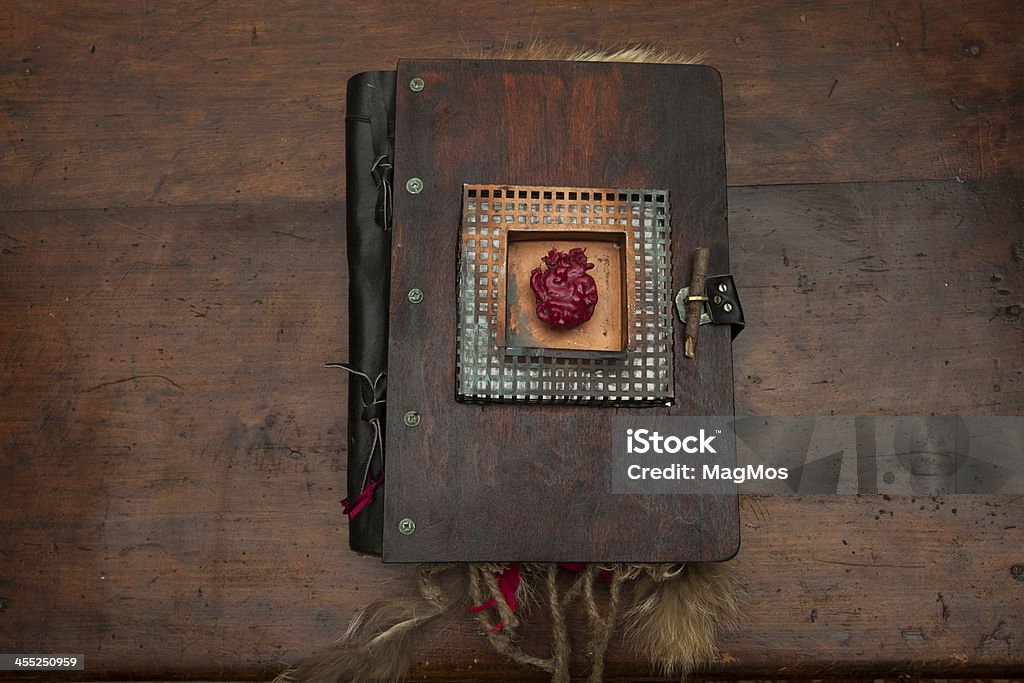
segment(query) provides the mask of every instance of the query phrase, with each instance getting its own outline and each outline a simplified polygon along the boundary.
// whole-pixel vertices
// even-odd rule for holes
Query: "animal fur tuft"
[[[703,52],[693,55],[677,50],[639,43],[613,48],[575,48],[564,45],[556,45],[539,40],[535,40],[520,47],[504,44],[500,49],[482,51],[474,57],[484,59],[512,60],[578,61],[587,62],[621,62],[667,64],[701,64],[707,53]]]
[[[421,565],[419,569],[419,594],[379,600],[358,610],[345,633],[333,648],[317,653],[279,675],[273,683],[396,683],[404,679],[425,626],[466,601],[468,587],[465,566]]]
[[[664,674],[681,678],[713,660],[717,653],[716,641],[719,632],[731,630],[737,625],[739,616],[735,588],[727,567],[716,563],[693,563],[668,576],[647,572],[638,577],[633,593],[633,603],[624,618],[626,635],[638,653],[645,657]]]

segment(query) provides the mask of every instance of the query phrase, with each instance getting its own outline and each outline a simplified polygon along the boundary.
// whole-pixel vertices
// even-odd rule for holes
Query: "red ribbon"
[[[369,476],[363,489],[355,498],[351,499],[347,498],[341,501],[344,513],[353,518],[363,509],[372,502],[374,492],[384,481],[384,473],[375,481]]]
[[[577,573],[585,571],[586,567],[586,563],[559,563],[559,567]],[[602,569],[600,573],[602,577],[606,582],[611,583],[612,575],[611,571]]]
[[[506,565],[502,571],[498,574],[497,583],[503,599],[513,613],[517,610],[516,592],[520,584],[520,563],[514,562]],[[487,609],[497,608],[496,598],[492,598],[477,606],[466,605],[466,609],[472,613],[478,613]],[[500,630],[504,627],[504,621],[499,621],[497,625],[486,632],[492,632]]]
[[[506,564],[498,575],[497,580],[498,587],[504,600],[512,612],[516,612],[517,604],[516,593],[520,584],[520,562]],[[496,599],[492,598],[479,605],[465,605],[466,609],[472,613],[478,613],[488,609],[497,609]],[[586,571],[586,563],[559,563],[559,567],[577,573]],[[610,583],[612,578],[612,573],[608,570],[600,570],[601,577]],[[486,632],[493,632],[501,630],[504,626],[504,621],[499,621],[497,625]]]

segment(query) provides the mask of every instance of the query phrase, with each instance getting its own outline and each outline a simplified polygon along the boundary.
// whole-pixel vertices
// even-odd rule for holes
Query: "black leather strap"
[[[383,402],[378,402],[364,407],[361,414],[361,419],[366,422],[371,422],[376,419],[380,421],[383,424],[386,412],[385,408],[386,404]]]
[[[393,149],[394,127],[393,103],[394,87],[392,83],[390,90],[391,108],[387,106],[380,72],[370,72],[368,86],[370,101],[370,127],[373,146],[374,160],[369,170],[377,188],[377,199],[375,207],[376,220],[386,230],[390,229],[391,222],[393,173]]]
[[[349,294],[350,366],[372,379],[387,373],[388,321],[391,240],[390,223],[390,192],[395,102],[395,71],[357,73],[348,81],[346,127],[346,151],[347,237],[350,290]],[[373,451],[375,429],[370,420],[377,418],[383,425],[386,403],[381,403],[369,383],[354,377],[349,381],[348,498],[356,497],[362,490],[367,472],[375,480],[381,476],[384,455]],[[382,550],[384,484],[376,490],[372,502],[350,519],[350,546],[355,551],[380,555]]]
[[[735,338],[743,328],[745,324],[744,316],[733,277],[730,273],[723,275],[709,276],[706,281],[705,290],[707,298],[707,308],[713,324],[729,324],[732,329],[732,337]]]

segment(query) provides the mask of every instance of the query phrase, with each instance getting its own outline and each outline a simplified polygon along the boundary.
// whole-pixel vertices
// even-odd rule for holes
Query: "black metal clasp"
[[[732,338],[736,337],[746,324],[734,280],[731,274],[713,276],[707,276],[705,283],[705,291],[703,297],[703,310],[699,324],[726,324],[732,327]],[[676,310],[681,320],[685,321],[686,315],[686,304],[691,298],[689,286],[678,291],[675,297]],[[702,297],[699,293],[693,297]]]

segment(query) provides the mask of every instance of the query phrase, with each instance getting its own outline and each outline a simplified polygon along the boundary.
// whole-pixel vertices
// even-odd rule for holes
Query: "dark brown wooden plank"
[[[749,326],[736,344],[737,413],[791,415],[848,414],[929,415],[1019,415],[1024,413],[1024,339],[1021,307],[1024,302],[1022,207],[1024,183],[1019,180],[992,180],[983,182],[892,183],[797,187],[777,192],[747,189],[730,190],[733,260]]]
[[[0,213],[0,470],[5,504],[0,507],[0,652],[43,649],[85,652],[89,677],[266,677],[294,659],[333,642],[357,605],[412,588],[406,569],[349,553],[340,512],[345,463],[344,379],[322,371],[321,360],[344,359],[345,262],[339,205],[304,204],[156,210]],[[921,413],[1022,414],[1020,322],[1004,319],[1007,305],[1020,301],[1024,272],[1010,245],[1021,241],[1022,181],[764,188],[730,192],[733,254],[750,326],[736,342],[737,406],[744,412],[819,414]],[[741,503],[743,545],[732,565],[746,592],[743,630],[723,640],[723,660],[712,669],[723,677],[846,674],[1003,675],[1022,671],[1024,620],[1019,609],[1024,499],[960,495],[941,498],[821,497],[744,498]],[[425,641],[416,673],[430,679],[545,680],[494,655],[469,618],[457,619]],[[795,316],[811,307],[857,308],[901,291],[901,326],[866,322],[850,314]],[[851,363],[864,326],[889,344],[881,371]],[[646,669],[618,644],[610,656],[609,679],[646,676]],[[864,256],[852,244],[886,257],[889,267],[832,265],[833,259]],[[541,652],[543,618],[523,644]],[[941,318],[964,340],[933,334]]]
[[[613,416],[731,415],[733,400],[729,329],[707,329],[701,336],[701,362],[682,360],[682,324],[675,322],[674,401],[670,408],[610,406],[572,409],[562,405],[471,404],[455,402],[459,231],[464,183],[667,191],[671,207],[671,296],[689,283],[692,255],[699,245],[712,250],[712,267],[725,268],[728,262],[721,97],[717,73],[705,66],[620,65],[538,62],[453,62],[448,60],[400,62],[399,83],[419,77],[427,84],[422,93],[400,88],[397,98],[395,198],[389,355],[387,489],[384,508],[384,558],[389,561],[690,561],[726,559],[736,553],[738,526],[735,496],[635,496],[610,493],[608,452],[595,445],[610,441]],[[414,430],[402,424],[406,411],[417,411],[422,421]],[[573,517],[573,525],[550,528],[551,514]],[[423,192],[414,195],[403,190],[413,176],[422,180]],[[398,530],[402,519],[413,519],[418,529],[410,536]],[[411,305],[406,294],[414,287],[423,291],[423,303]],[[547,120],[562,121],[563,130],[552,131]]]
[[[453,58],[546,39],[568,47],[590,47],[642,41],[690,53],[709,52],[706,61],[722,71],[726,100],[729,180],[732,185],[900,179],[971,178],[1024,172],[1021,130],[1024,109],[1024,19],[1015,0],[947,2],[830,0],[812,6],[787,0],[752,4],[713,0],[654,4],[641,0],[602,0],[584,5],[544,3],[524,11],[494,0],[466,5],[452,0],[426,6],[400,2],[258,2],[113,5],[102,1],[42,4],[19,0],[0,7],[0,209],[73,208],[284,200],[338,200],[344,183],[343,126],[345,80],[356,71],[394,68],[398,58]]]
[[[737,411],[753,414],[792,415],[940,414],[1024,415],[1024,340],[1018,308],[1024,301],[1024,265],[1019,258],[1024,181],[992,180],[981,183],[884,183],[736,189],[729,192],[733,262],[749,326],[736,342]],[[711,672],[724,676],[865,675],[1018,675],[1024,666],[1018,573],[1024,544],[1024,498],[1017,496],[866,496],[745,497],[741,499],[742,547],[730,564],[746,589],[743,610],[746,625],[722,642],[722,657]],[[468,651],[455,661],[478,660],[460,673],[500,680],[496,662]],[[612,653],[608,674],[626,679],[643,673],[622,648]],[[443,645],[426,657],[417,672],[444,678],[450,665],[438,661]],[[543,653],[544,639],[530,635],[524,646]]]
[[[345,377],[322,367],[324,361],[342,359],[347,338],[342,206],[314,204],[176,210],[0,213],[0,473],[4,502],[0,509],[0,652],[72,651],[84,654],[89,674],[181,675],[186,672],[268,672],[300,642],[281,637],[294,628],[323,643],[332,640],[344,626],[360,586],[372,587],[385,577],[350,580],[357,567],[377,565],[349,554],[338,501],[344,496]],[[305,604],[300,617],[281,606]]]
[[[719,677],[916,676],[1020,676],[1024,651],[1018,639],[1024,625],[1019,609],[1020,582],[1014,579],[1013,567],[1020,562],[1019,546],[1024,526],[1024,506],[1018,497],[963,495],[937,498],[863,496],[815,497],[741,497],[744,546],[731,564],[747,593],[741,600],[743,619],[739,632],[721,638],[721,658],[705,672]],[[509,669],[487,649],[484,638],[466,639],[466,621],[431,639],[411,677],[432,680],[550,680],[544,673]],[[621,643],[615,643],[607,661],[607,680],[660,679],[635,660]],[[544,653],[550,645],[526,626],[523,647],[529,652]],[[577,627],[576,647],[586,647]],[[577,662],[576,673],[585,677],[583,662]]]

